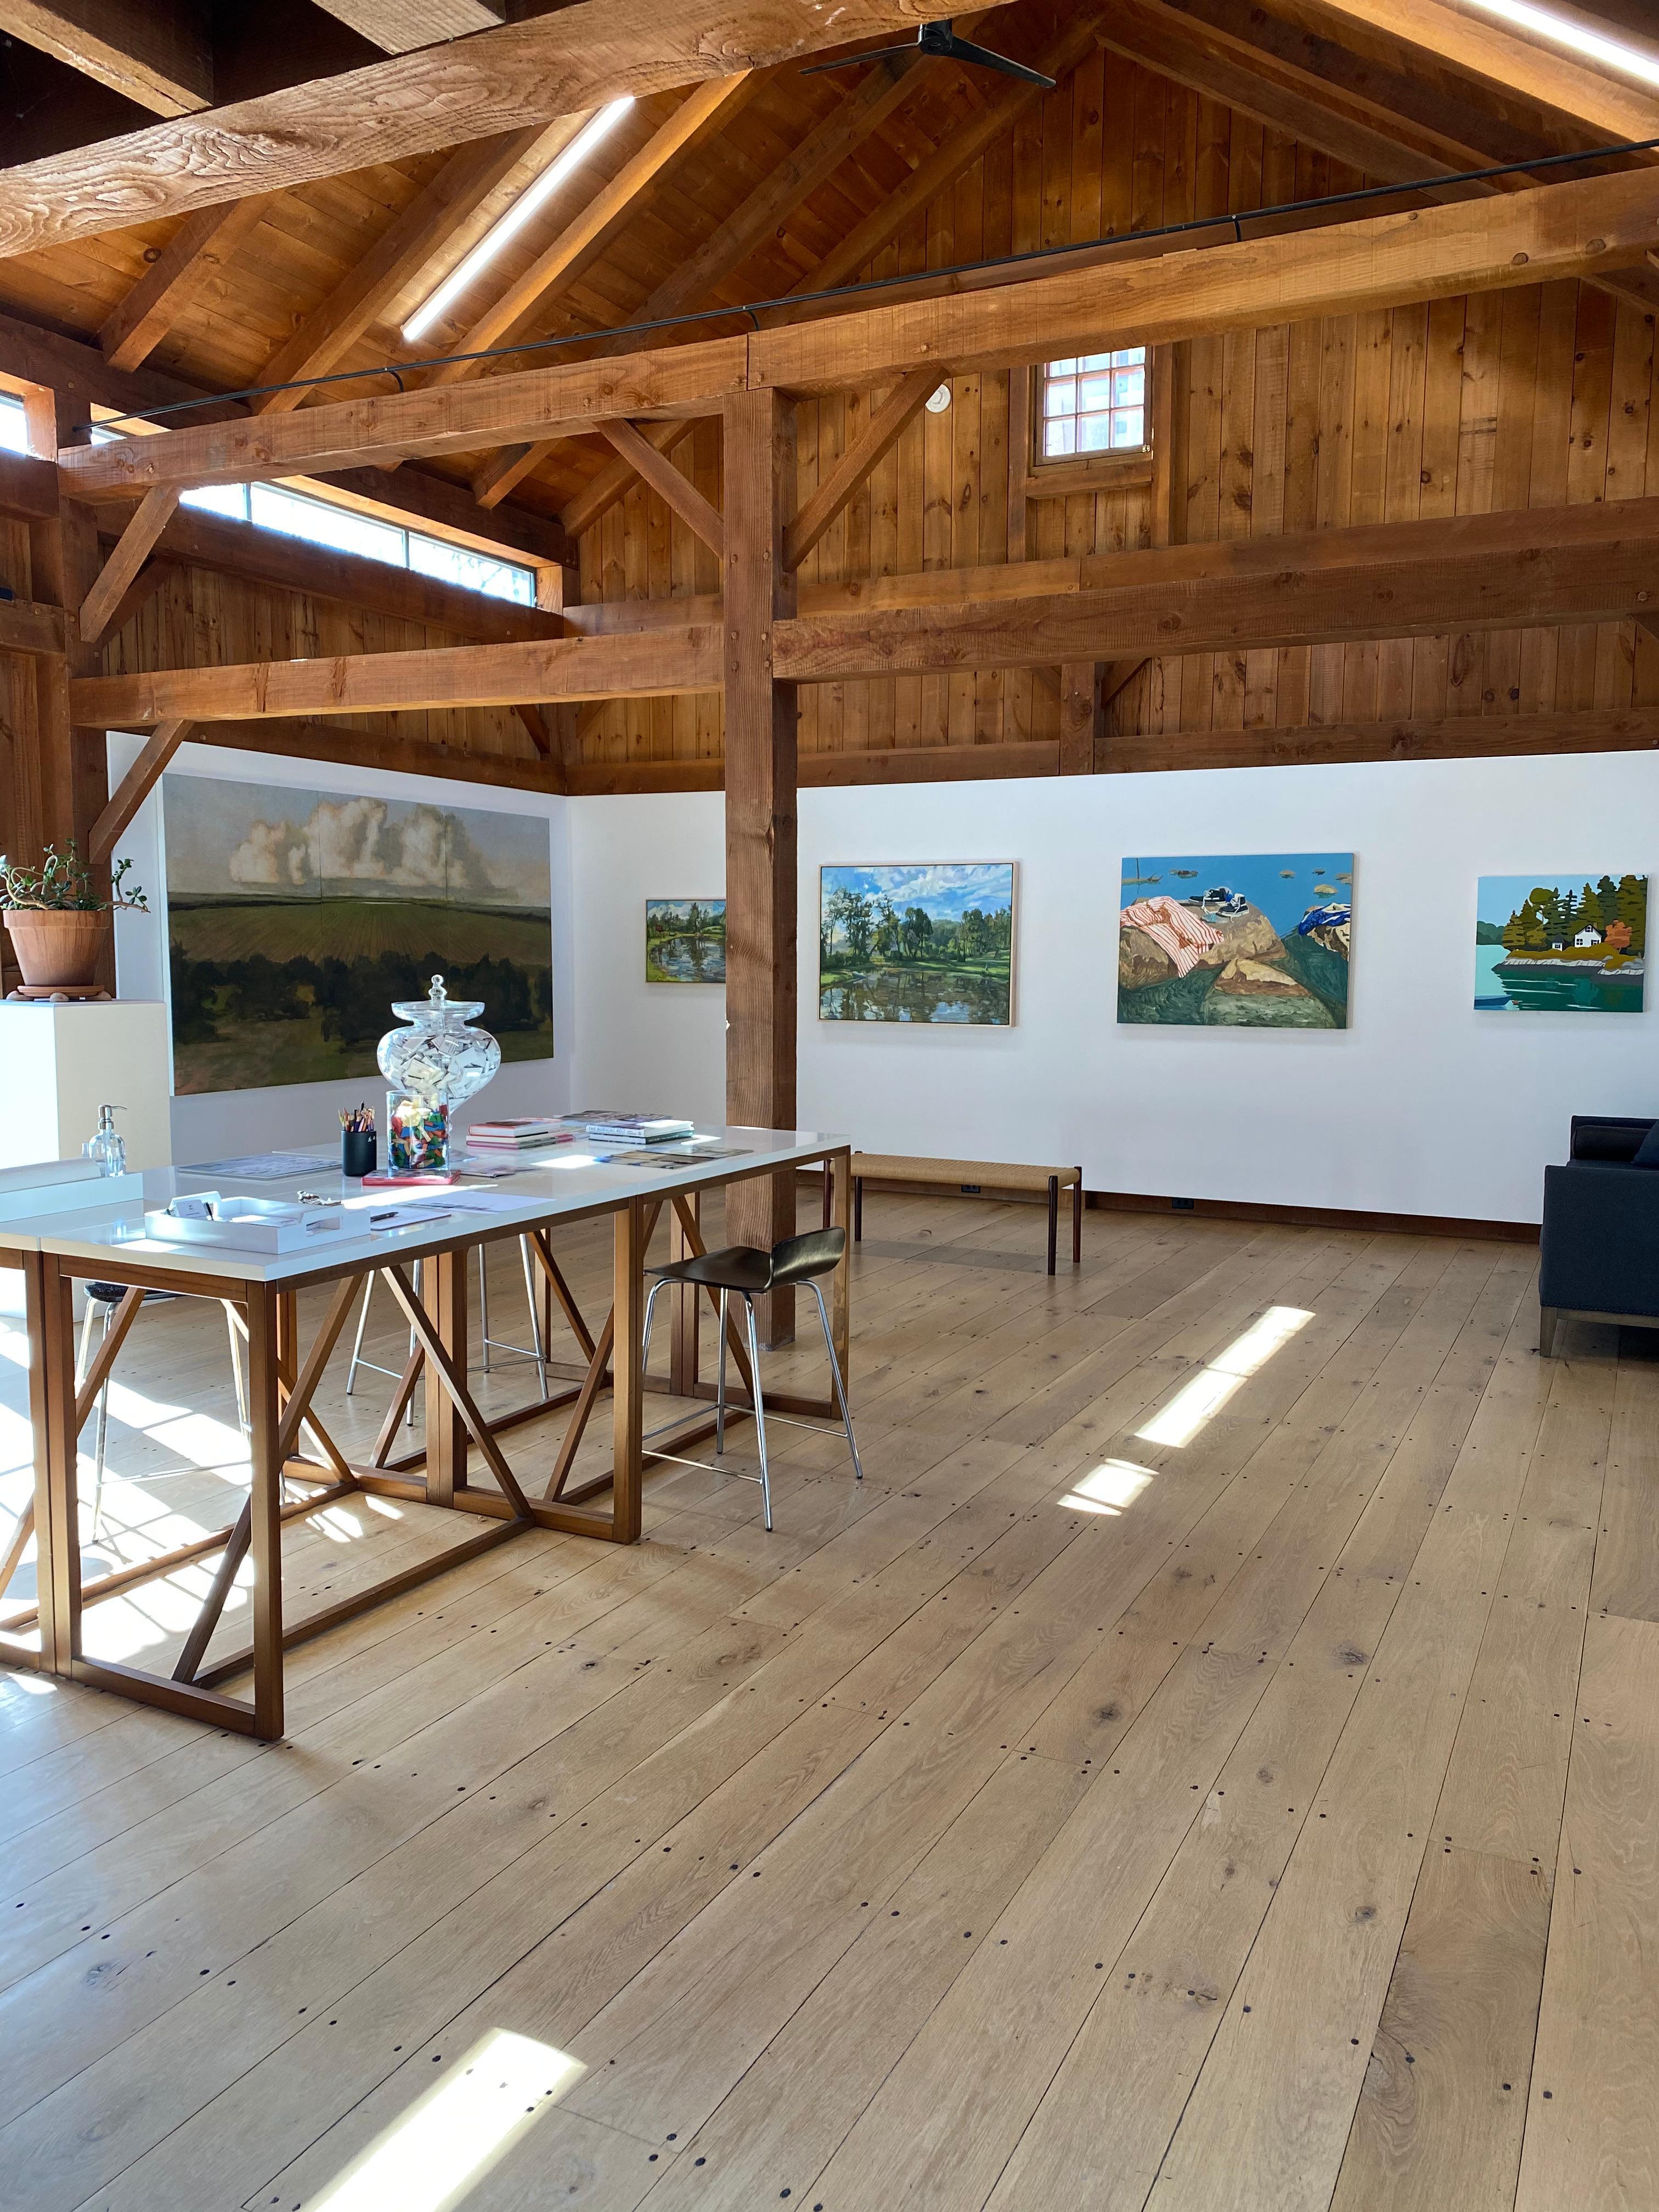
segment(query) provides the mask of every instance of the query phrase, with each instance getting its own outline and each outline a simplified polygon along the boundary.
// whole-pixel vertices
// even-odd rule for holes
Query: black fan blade
[[[865,52],[827,63],[804,67],[798,73],[803,75],[824,73],[862,65],[869,62],[895,55],[916,53],[917,47],[915,42],[907,42],[902,45]]]
[[[927,52],[946,57],[964,64],[988,68],[1050,91],[1055,88],[1056,79],[947,31],[944,38],[927,41]]]

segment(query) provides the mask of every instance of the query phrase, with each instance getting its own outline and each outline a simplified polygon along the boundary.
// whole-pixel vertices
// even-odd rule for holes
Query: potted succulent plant
[[[0,854],[0,912],[26,985],[33,988],[56,989],[87,988],[94,983],[100,956],[111,929],[114,908],[149,910],[143,892],[123,888],[131,864],[126,858],[114,864],[106,896],[71,840],[64,854],[49,845],[38,868],[15,864]]]

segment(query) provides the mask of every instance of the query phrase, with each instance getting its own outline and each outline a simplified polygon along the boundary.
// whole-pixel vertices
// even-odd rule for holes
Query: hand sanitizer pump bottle
[[[120,1176],[125,1172],[125,1141],[115,1129],[113,1117],[116,1111],[124,1109],[107,1103],[100,1106],[97,1132],[83,1144],[83,1157],[99,1163],[101,1176],[106,1179]]]

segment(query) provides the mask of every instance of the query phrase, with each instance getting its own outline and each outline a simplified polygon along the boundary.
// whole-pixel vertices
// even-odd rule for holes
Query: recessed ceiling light
[[[1465,4],[1515,27],[1550,41],[1599,66],[1636,78],[1644,83],[1659,88],[1659,57],[1596,27],[1579,15],[1568,15],[1533,0],[1465,0]]]
[[[611,131],[635,103],[627,95],[597,110],[548,167],[530,184],[472,250],[414,312],[401,328],[405,343],[416,343],[538,210]]]

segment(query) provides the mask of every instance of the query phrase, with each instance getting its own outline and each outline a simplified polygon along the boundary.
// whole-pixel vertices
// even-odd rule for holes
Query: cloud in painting
[[[227,865],[232,882],[246,885],[275,885],[281,880],[283,848],[286,842],[287,824],[255,821],[250,823],[246,839],[233,852]]]

